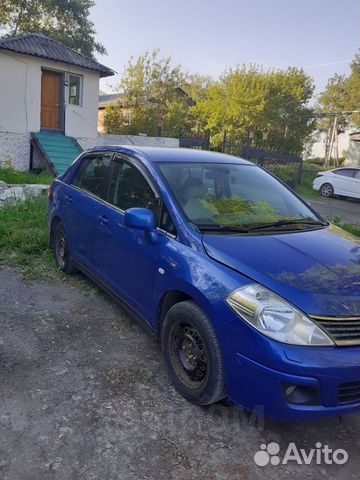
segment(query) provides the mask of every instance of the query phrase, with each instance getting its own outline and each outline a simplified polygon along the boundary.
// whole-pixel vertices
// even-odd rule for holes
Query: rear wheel
[[[328,183],[326,183],[321,186],[320,191],[321,195],[325,197],[332,197],[334,194],[334,190],[332,185]]]
[[[69,252],[68,241],[62,222],[58,222],[55,227],[54,238],[54,252],[56,263],[59,269],[69,274],[75,273],[78,270],[74,267],[70,257]]]
[[[170,308],[166,315],[161,332],[162,351],[172,380],[177,390],[189,401],[198,405],[207,405],[217,402],[226,396],[222,355],[215,332],[206,314],[192,301],[183,301]]]

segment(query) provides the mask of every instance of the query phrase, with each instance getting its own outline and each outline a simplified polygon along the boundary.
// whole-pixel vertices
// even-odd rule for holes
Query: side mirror
[[[155,243],[157,239],[156,223],[156,219],[154,213],[150,209],[144,208],[130,208],[125,211],[125,216],[124,221],[125,225],[133,229],[140,230],[144,231],[149,242],[150,243]]]
[[[150,209],[144,208],[130,208],[125,211],[125,225],[131,228],[141,230],[148,231],[152,231],[156,229],[156,221],[154,213]]]

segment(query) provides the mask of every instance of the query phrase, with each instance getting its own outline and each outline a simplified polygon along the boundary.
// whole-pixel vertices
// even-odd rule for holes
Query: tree
[[[214,84],[214,80],[208,75],[203,75],[197,73],[193,74],[188,74],[185,79],[184,84],[183,82],[182,87],[192,100],[197,103],[198,102],[206,97],[206,91],[210,85]]]
[[[165,136],[181,136],[187,129],[191,128],[192,120],[188,98],[179,94],[178,89],[185,81],[186,77],[180,66],[171,66],[171,57],[161,58],[157,49],[150,53],[148,52],[136,59],[132,57],[129,61],[117,90],[123,93],[122,105],[117,104],[107,108],[104,122],[107,133],[137,134],[142,133],[153,136],[158,134],[159,128]]]
[[[351,111],[357,110],[358,112],[360,109],[360,49],[351,64],[351,72],[348,84],[349,92],[349,102],[348,106]],[[352,118],[353,124],[360,128],[360,114],[358,113],[354,115],[353,114]]]
[[[0,0],[0,31],[6,36],[12,36],[28,34],[35,32],[42,33],[87,56],[94,57],[94,53],[105,54],[106,52],[104,46],[95,40],[95,30],[93,22],[89,19],[90,9],[95,4],[94,0]]]
[[[222,149],[225,134],[228,145],[241,145],[247,142],[250,136],[255,145],[268,148],[273,148],[283,152],[292,152],[301,153],[304,142],[313,129],[312,110],[308,108],[307,104],[312,95],[314,87],[311,78],[301,70],[294,68],[289,68],[284,71],[278,70],[264,71],[256,65],[250,65],[227,69],[218,81],[209,85],[204,98],[200,100],[194,110],[195,115],[204,128],[211,131],[211,143],[217,149]]]
[[[350,75],[340,75],[336,74],[328,80],[325,90],[321,94],[319,98],[319,108],[320,112],[333,113],[359,111],[360,107],[360,53],[357,53],[350,66],[351,70]],[[347,115],[339,118],[339,125],[345,127],[352,125],[359,128],[360,126],[360,117],[359,112],[351,115]],[[326,128],[328,122],[326,121],[319,125]]]

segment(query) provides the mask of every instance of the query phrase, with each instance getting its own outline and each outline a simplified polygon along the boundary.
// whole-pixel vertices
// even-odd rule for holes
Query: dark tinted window
[[[165,205],[163,205],[162,210],[162,212],[160,222],[160,228],[171,234],[176,236],[177,232],[175,226],[171,217]]]
[[[338,175],[343,176],[354,178],[355,174],[356,171],[353,169],[340,169],[342,170],[337,170],[333,172]]]
[[[109,154],[105,154],[103,155],[94,155],[85,158],[72,183],[76,186],[93,194],[101,198],[105,199],[108,180],[110,172],[110,167],[111,163]]]
[[[122,160],[118,159],[114,161],[114,169],[110,184],[109,197],[109,202],[123,210],[134,207],[149,208],[158,216],[158,202],[153,191],[140,171],[134,166]]]
[[[354,176],[356,179],[360,179],[360,170],[354,170]]]
[[[82,79],[83,78],[78,75],[69,75],[69,103],[75,105],[81,105],[81,87]]]

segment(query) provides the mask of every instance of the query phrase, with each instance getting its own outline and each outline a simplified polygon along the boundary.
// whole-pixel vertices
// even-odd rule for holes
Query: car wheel
[[[161,341],[164,358],[171,378],[177,390],[188,400],[197,405],[208,405],[216,402],[226,397],[223,363],[221,351],[215,332],[206,314],[193,301],[183,301],[170,308],[165,317],[161,332]]]
[[[334,193],[334,190],[332,185],[328,183],[326,183],[321,186],[320,191],[321,195],[325,197],[332,197]]]
[[[69,274],[75,273],[77,270],[73,265],[70,258],[69,252],[68,241],[62,222],[58,222],[55,228],[54,241],[54,251],[56,263],[59,269]]]

